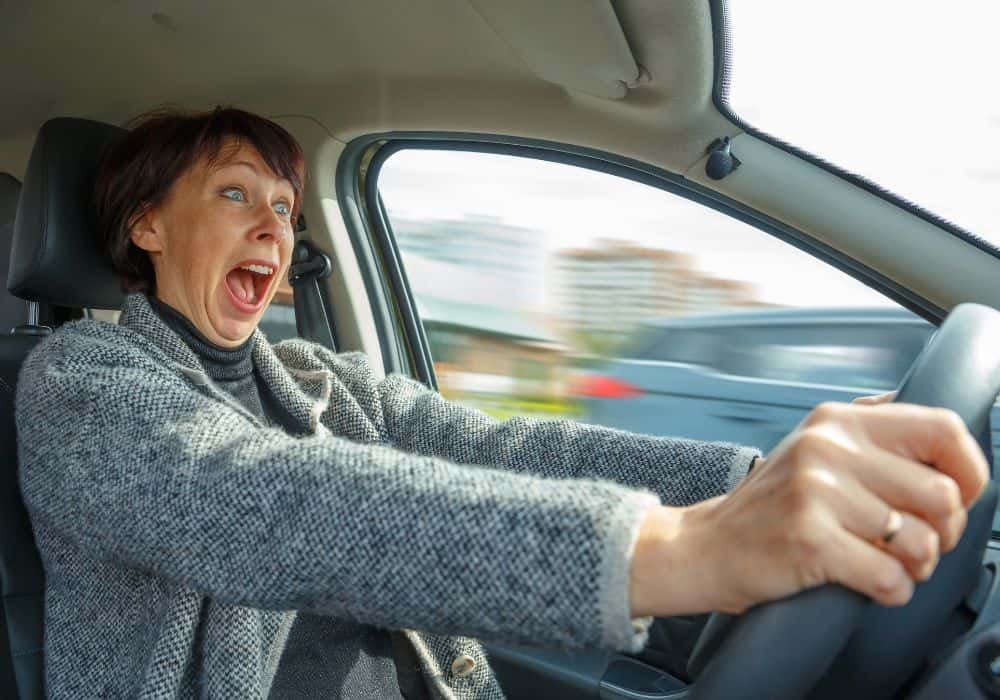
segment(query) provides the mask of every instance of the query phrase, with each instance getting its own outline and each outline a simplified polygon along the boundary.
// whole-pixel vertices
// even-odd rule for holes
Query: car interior
[[[725,0],[352,0],[344,2],[80,3],[40,0],[0,9],[0,70],[9,108],[0,115],[0,243],[7,282],[0,299],[0,451],[0,585],[0,697],[43,698],[44,575],[17,483],[17,443],[12,411],[21,362],[35,344],[67,320],[85,317],[113,319],[123,297],[109,263],[95,248],[89,197],[100,148],[134,116],[162,103],[201,109],[227,103],[274,118],[301,142],[308,160],[307,190],[298,239],[308,242],[293,287],[298,332],[340,349],[365,352],[380,373],[402,372],[436,386],[427,338],[372,175],[395,148],[425,144],[471,151],[502,152],[623,172],[734,217],[858,279],[936,326],[961,303],[1000,308],[1000,252],[993,245],[866,180],[759,131],[732,113],[726,105],[728,23]],[[977,506],[962,544],[907,607],[888,612],[838,589],[748,621],[713,616],[682,672],[658,665],[655,653],[634,656],[487,645],[492,664],[510,698],[847,697],[1000,697],[1000,585],[995,566],[1000,545],[991,538],[995,488]],[[962,375],[977,388],[966,393],[984,445],[990,445],[991,369],[976,366]],[[955,317],[956,348],[988,342],[989,317]],[[957,398],[949,357],[910,378],[943,373]]]

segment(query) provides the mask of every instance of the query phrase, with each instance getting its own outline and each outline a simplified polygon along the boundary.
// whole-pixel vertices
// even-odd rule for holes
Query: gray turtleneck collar
[[[236,348],[223,348],[209,341],[188,318],[176,309],[152,296],[147,296],[150,306],[156,313],[193,351],[202,365],[205,372],[216,385],[237,400],[241,405],[266,424],[282,426],[290,432],[296,429],[295,421],[272,395],[253,363],[253,335]]]
[[[167,325],[194,351],[201,361],[209,377],[214,380],[230,381],[244,378],[253,374],[252,349],[252,336],[235,348],[220,347],[207,339],[189,319],[176,309],[154,297],[148,297],[150,305]]]

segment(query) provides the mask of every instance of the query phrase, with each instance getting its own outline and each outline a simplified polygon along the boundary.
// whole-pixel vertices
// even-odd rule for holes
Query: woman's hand
[[[877,405],[891,402],[896,396],[898,392],[896,391],[889,392],[875,395],[864,396],[853,399],[852,403],[862,405]]]
[[[762,461],[732,493],[686,508],[657,507],[647,516],[640,531],[631,571],[631,603],[633,616],[678,614],[711,611],[740,612],[753,605],[826,583],[841,583],[885,605],[903,605],[911,598],[914,582],[930,577],[941,553],[953,549],[965,527],[967,506],[979,496],[988,481],[988,468],[981,449],[955,413],[911,404],[860,403],[820,405]],[[888,543],[882,539],[901,519],[902,525]]]

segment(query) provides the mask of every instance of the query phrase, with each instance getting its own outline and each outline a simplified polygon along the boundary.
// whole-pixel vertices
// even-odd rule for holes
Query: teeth
[[[241,269],[245,269],[259,274],[269,275],[273,274],[273,268],[269,266],[264,265],[250,264],[252,265],[241,266]]]

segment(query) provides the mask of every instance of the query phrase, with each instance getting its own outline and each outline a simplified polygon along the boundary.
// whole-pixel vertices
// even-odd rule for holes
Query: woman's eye
[[[223,190],[222,195],[234,201],[242,202],[247,200],[244,192],[238,188],[227,188]]]
[[[290,216],[291,212],[291,207],[287,202],[282,201],[275,203],[274,207],[275,211],[279,213],[279,215],[284,216]]]

